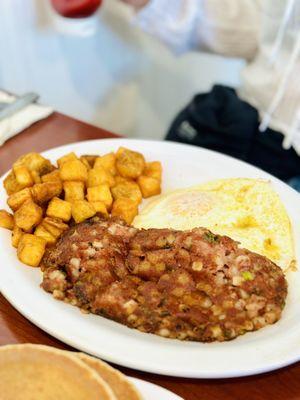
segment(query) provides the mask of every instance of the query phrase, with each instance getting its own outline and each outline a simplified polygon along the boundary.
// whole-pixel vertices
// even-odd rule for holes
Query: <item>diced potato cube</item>
[[[161,186],[160,181],[154,178],[143,175],[139,177],[137,181],[140,187],[143,197],[146,198],[156,195],[160,194],[161,192]]]
[[[63,186],[65,194],[65,200],[69,202],[73,202],[79,200],[84,200],[85,194],[85,186],[84,182],[70,181],[64,181]]]
[[[116,156],[115,154],[111,152],[112,153],[108,153],[100,157],[97,157],[94,164],[94,168],[97,169],[98,167],[102,167],[113,176],[116,175],[117,172],[115,163],[116,161]]]
[[[56,168],[55,166],[51,164],[50,160],[44,159],[44,164],[36,171],[38,172],[40,176],[42,176],[51,172]]]
[[[27,201],[23,203],[19,209],[15,212],[14,216],[15,224],[26,232],[30,232],[33,228],[39,224],[42,218],[43,212],[42,208],[40,207],[31,200],[27,200]]]
[[[123,149],[120,153],[119,149],[116,156],[116,168],[120,175],[126,178],[136,179],[142,174],[145,167],[145,160],[143,154],[127,149]]]
[[[42,222],[41,225],[56,238],[58,238],[67,228],[68,230],[68,225],[66,224],[60,219],[59,218],[45,217]]]
[[[162,175],[162,167],[160,162],[158,161],[154,161],[152,162],[147,162],[144,170],[143,175],[154,178],[160,181],[161,181]]]
[[[54,167],[52,166],[50,161],[46,159],[38,153],[32,152],[26,154],[22,156],[14,163],[14,167],[18,165],[24,165],[31,171],[36,171],[40,176],[48,173],[52,171]]]
[[[66,222],[70,220],[72,215],[71,214],[72,205],[68,202],[60,199],[56,197],[54,197],[50,202],[47,209],[46,214],[48,217],[59,218]]]
[[[116,153],[116,157],[120,156],[122,154],[127,150],[129,149],[124,148],[126,147],[120,146],[117,151]]]
[[[112,205],[113,199],[111,194],[110,189],[108,184],[104,184],[97,186],[88,188],[87,191],[87,198],[89,202],[96,202],[100,201],[104,203],[107,208],[108,208]]]
[[[12,232],[11,242],[13,247],[17,248],[20,240],[22,236],[24,233],[18,226],[14,225]]]
[[[63,181],[86,181],[88,177],[88,173],[87,168],[80,160],[75,160],[71,161],[66,161],[60,168],[60,176]]]
[[[14,226],[14,220],[13,215],[8,212],[5,210],[0,210],[0,227],[7,229],[12,230]]]
[[[32,196],[35,202],[39,204],[42,204],[48,201],[54,197],[56,197],[60,195],[63,187],[61,182],[60,181],[57,181],[53,182],[48,182],[37,184],[34,185],[31,189]]]
[[[124,220],[127,224],[131,224],[134,218],[138,213],[138,207],[136,203],[132,200],[128,198],[120,198],[116,200],[115,200],[113,204],[112,211],[112,216],[115,216],[120,218]]]
[[[30,188],[26,188],[24,189],[19,191],[9,196],[7,200],[7,203],[12,210],[15,211],[26,201],[28,200],[32,200],[31,192]]]
[[[99,213],[101,216],[108,217],[109,214],[108,213],[106,207],[104,203],[100,201],[96,201],[98,202],[93,202],[89,203],[92,204],[98,214]]]
[[[113,176],[102,167],[100,166],[99,165],[97,169],[92,169],[88,172],[88,176],[87,187],[91,187],[98,186],[102,184],[106,184],[107,183],[110,187],[114,185],[115,183]]]
[[[19,260],[25,264],[30,266],[37,267],[42,259],[45,251],[46,242],[43,238],[30,234],[24,234],[21,238],[18,245],[17,253]]]
[[[88,161],[91,168],[93,168],[95,161],[98,156],[96,155],[85,155],[81,156],[83,157]]]
[[[32,186],[34,183],[33,179],[29,170],[25,165],[17,165],[13,167],[14,175],[15,173],[16,180],[20,186],[21,186],[24,188]]]
[[[76,223],[78,223],[82,222],[87,219],[93,217],[96,213],[96,211],[92,204],[91,204],[85,200],[80,200],[82,201],[77,201],[72,204],[72,215]]]
[[[81,155],[80,160],[86,167],[88,171],[89,170],[92,169],[92,168],[89,163],[89,161],[85,158],[87,157],[82,156]]]
[[[119,175],[115,175],[117,176],[114,176],[115,181],[115,185],[114,186],[120,183],[135,182],[135,181],[131,179],[125,178]]]
[[[33,170],[32,172],[31,170],[31,175],[35,184],[41,183],[42,182],[41,177],[38,172],[38,171]]]
[[[119,198],[129,198],[138,204],[142,201],[142,194],[138,184],[135,182],[127,180],[124,181],[116,185],[111,189],[113,197],[115,200]]]
[[[3,184],[6,191],[8,195],[10,195],[19,191],[23,188],[22,187],[17,181],[15,175],[13,171],[11,171],[4,180]]]
[[[61,157],[57,160],[57,164],[60,169],[62,165],[66,162],[71,161],[78,160],[78,158],[74,152],[70,152],[72,153],[69,153]]]
[[[52,245],[56,243],[56,238],[42,225],[44,224],[39,224],[35,230],[34,235],[40,237],[44,239],[47,245]]]
[[[51,172],[42,176],[41,179],[41,180],[43,183],[48,182],[52,182],[61,181],[60,176],[60,171],[57,169],[56,169]]]

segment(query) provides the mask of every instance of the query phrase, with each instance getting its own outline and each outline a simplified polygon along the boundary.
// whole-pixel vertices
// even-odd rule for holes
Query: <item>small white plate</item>
[[[0,289],[11,304],[32,322],[53,336],[76,348],[99,357],[113,363],[153,373],[194,378],[219,378],[243,376],[260,373],[279,368],[300,360],[300,272],[288,272],[287,277],[289,285],[287,301],[281,320],[275,324],[255,332],[248,333],[230,342],[205,344],[168,339],[134,330],[112,321],[92,314],[82,314],[78,308],[56,300],[39,287],[42,277],[40,270],[26,266],[18,261],[15,249],[11,247],[9,231],[0,228]],[[296,246],[299,256],[300,234],[300,198],[299,194],[277,179],[260,170],[242,162],[215,152],[191,146],[167,142],[144,141],[120,139],[81,142],[53,149],[43,153],[53,161],[71,151],[81,154],[101,154],[116,150],[120,145],[143,152],[147,160],[161,160],[163,165],[163,190],[192,186],[211,179],[235,177],[263,178],[270,179],[285,205],[292,221]],[[6,202],[7,196],[0,180],[0,208],[7,208]]]
[[[134,384],[141,394],[143,399],[144,400],[185,400],[180,397],[169,391],[161,387],[143,380],[138,379],[130,377],[127,378]]]

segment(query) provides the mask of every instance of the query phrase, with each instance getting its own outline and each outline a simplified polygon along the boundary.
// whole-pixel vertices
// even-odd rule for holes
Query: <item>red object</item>
[[[52,6],[61,16],[69,18],[81,18],[88,17],[95,13],[97,9],[101,6],[103,0],[51,0]]]

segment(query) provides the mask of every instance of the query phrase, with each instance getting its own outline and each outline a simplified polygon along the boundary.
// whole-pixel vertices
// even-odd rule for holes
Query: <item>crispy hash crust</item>
[[[165,337],[206,342],[230,340],[249,331],[253,331],[274,323],[280,318],[287,294],[287,283],[281,269],[267,258],[241,248],[238,243],[225,236],[218,236],[203,228],[197,228],[190,231],[176,231],[168,229],[138,230],[114,219],[106,220],[95,219],[74,226],[67,231],[53,248],[48,250],[42,262],[43,278],[42,287],[56,298],[77,306],[86,311],[103,316],[144,332],[154,333]]]

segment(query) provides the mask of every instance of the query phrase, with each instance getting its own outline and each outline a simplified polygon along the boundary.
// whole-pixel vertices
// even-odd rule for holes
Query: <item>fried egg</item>
[[[291,226],[287,212],[278,195],[273,189],[270,182],[263,180],[237,178],[211,181],[194,187],[172,191],[158,197],[148,203],[134,220],[133,225],[138,228],[171,228],[179,230],[187,230],[197,227],[206,227],[216,234],[225,235],[240,242],[241,246],[269,258],[278,265],[285,269],[291,266],[294,262],[294,250]]]

